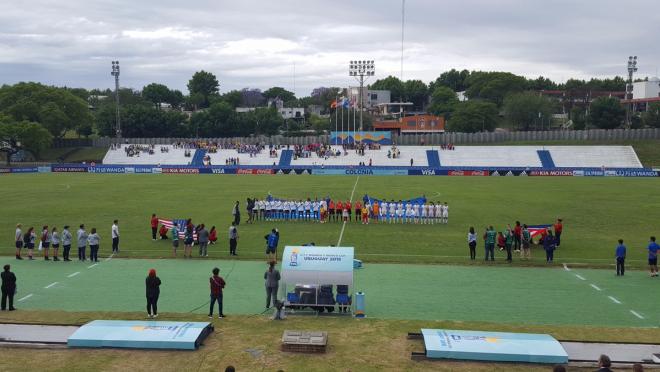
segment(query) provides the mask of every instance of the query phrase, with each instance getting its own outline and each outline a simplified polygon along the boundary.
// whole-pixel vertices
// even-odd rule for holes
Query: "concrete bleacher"
[[[358,155],[355,150],[348,150],[348,155],[332,156],[326,159],[318,157],[314,152],[307,158],[294,158],[290,160],[290,166],[356,166],[362,162],[368,165],[370,160],[373,166],[409,167],[411,158],[415,167],[449,167],[453,168],[472,167],[497,168],[542,168],[552,164],[556,167],[579,168],[643,168],[632,146],[457,146],[452,150],[442,150],[437,146],[399,146],[400,157],[395,159],[388,158],[387,154],[391,147],[384,146],[379,150],[366,150],[365,155]],[[103,164],[190,165],[193,158],[184,156],[186,150],[164,145],[155,146],[154,154],[140,151],[140,156],[127,157],[124,147],[129,145],[123,145],[119,148],[109,150],[103,160]],[[225,166],[227,159],[238,158],[240,166],[289,166],[289,158],[283,159],[282,155],[285,150],[277,150],[277,157],[271,157],[267,149],[251,157],[249,153],[241,153],[232,149],[222,149],[214,153],[207,153],[213,165]],[[161,147],[169,148],[169,152],[160,152]],[[332,146],[335,151],[341,151],[341,146]],[[191,153],[196,155],[196,150],[192,148]]]
[[[170,164],[173,165],[187,165],[191,163],[192,157],[187,157],[183,154],[187,151],[183,149],[175,149],[171,146],[163,145],[155,145],[154,154],[150,154],[146,152],[140,152],[138,156],[126,156],[125,147],[130,145],[122,145],[118,148],[108,150],[103,160],[103,164],[115,164],[119,165],[123,164],[142,165]],[[168,148],[169,152],[161,152],[161,147]],[[188,150],[194,155],[195,150]]]
[[[370,158],[373,166],[410,166],[410,160],[413,159],[413,165],[416,166],[428,167],[427,151],[430,147],[418,146],[406,146],[398,147],[400,153],[400,157],[395,159],[388,158],[387,154],[390,147],[383,146],[380,150],[366,150],[365,155],[358,155],[355,150],[348,150],[348,155],[343,155],[335,157],[329,157],[328,159],[320,158],[314,154],[307,158],[300,158],[292,160],[291,164],[295,166],[302,165],[346,166],[356,166],[361,162],[368,165]],[[341,151],[341,146],[331,146],[336,151]]]

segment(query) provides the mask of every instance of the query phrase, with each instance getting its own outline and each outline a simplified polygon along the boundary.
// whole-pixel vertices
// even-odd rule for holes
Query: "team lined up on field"
[[[418,223],[425,224],[448,223],[448,207],[447,203],[434,202],[418,203],[406,201],[372,201],[366,198],[364,202],[336,201],[331,199],[315,200],[308,199],[296,201],[288,200],[254,200],[254,208],[251,212],[256,220],[276,221],[289,220],[329,222],[356,221],[368,224],[372,220],[394,223]]]

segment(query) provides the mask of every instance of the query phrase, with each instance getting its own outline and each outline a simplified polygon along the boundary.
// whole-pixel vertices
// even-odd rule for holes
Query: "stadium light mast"
[[[115,89],[116,111],[116,135],[118,139],[121,138],[121,129],[120,112],[119,103],[120,105],[119,96],[119,82],[120,70],[119,61],[112,61],[112,70],[111,74],[115,79]]]
[[[632,103],[633,95],[633,77],[634,73],[638,71],[637,64],[637,56],[629,56],[628,64],[627,68],[628,72],[628,81],[626,85],[626,99],[628,100],[628,104],[626,106],[626,127],[631,129],[632,125],[632,117],[634,109],[634,104]]]
[[[350,61],[349,68],[349,75],[355,77],[359,81],[360,85],[360,92],[359,90],[360,97],[359,101],[360,117],[360,125],[359,130],[362,131],[363,129],[363,120],[364,98],[364,91],[363,93],[365,77],[367,78],[371,77],[375,75],[375,66],[373,60],[354,60]]]

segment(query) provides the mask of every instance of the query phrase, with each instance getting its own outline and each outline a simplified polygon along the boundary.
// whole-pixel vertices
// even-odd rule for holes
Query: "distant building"
[[[653,77],[647,81],[633,82],[633,100],[622,100],[623,105],[632,103],[634,112],[643,112],[648,110],[649,104],[656,102],[660,102],[660,79]]]
[[[283,118],[286,119],[304,119],[305,112],[305,108],[283,108],[285,107],[278,109],[278,111]]]
[[[388,90],[370,90],[365,87],[362,89],[363,95],[363,101],[365,109],[370,109],[382,104],[391,102],[391,92]],[[348,87],[348,97],[350,101],[355,103],[355,107],[358,107],[360,98],[360,87]]]

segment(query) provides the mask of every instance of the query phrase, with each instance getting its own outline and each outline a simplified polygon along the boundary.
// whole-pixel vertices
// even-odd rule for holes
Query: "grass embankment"
[[[198,351],[91,350],[77,349],[57,350],[3,349],[2,371],[42,370],[69,371],[111,370],[152,371],[222,371],[228,365],[234,365],[240,371],[276,371],[280,369],[287,371],[421,371],[430,370],[453,371],[549,371],[549,366],[533,365],[427,361],[411,361],[410,356],[413,351],[423,352],[423,341],[406,340],[407,332],[419,332],[420,328],[475,329],[489,331],[548,333],[561,340],[636,342],[660,343],[660,329],[570,327],[513,325],[505,325],[475,322],[408,321],[295,316],[280,322],[271,321],[265,316],[236,316],[214,321],[215,331]],[[97,319],[144,319],[143,313],[120,313],[102,312],[86,313],[31,311],[19,311],[11,313],[3,313],[2,322],[58,324],[80,324]],[[281,335],[286,329],[299,330],[323,330],[329,332],[329,347],[326,354],[316,355],[285,353],[279,350]],[[159,320],[190,321],[208,321],[207,316],[164,313]]]

